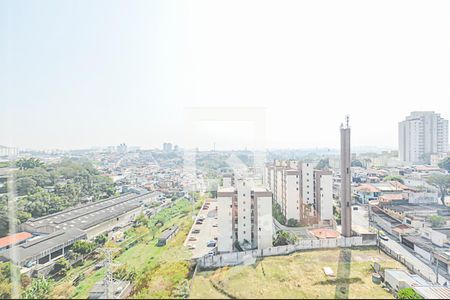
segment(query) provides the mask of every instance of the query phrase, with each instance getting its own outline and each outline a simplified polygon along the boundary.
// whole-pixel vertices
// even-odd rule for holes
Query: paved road
[[[195,249],[191,250],[192,254],[192,258],[198,258],[203,256],[213,249],[212,247],[207,247],[207,242],[213,239],[218,236],[218,232],[217,227],[212,226],[217,223],[217,213],[216,209],[217,205],[216,199],[209,199],[207,200],[210,204],[208,210],[200,209],[200,210],[196,218],[187,238],[185,242],[186,246],[190,244],[195,246]],[[195,224],[195,221],[202,215],[205,219],[201,225]],[[199,229],[200,233],[196,234],[192,234],[192,229]],[[198,240],[194,241],[189,241],[189,237],[194,237]]]
[[[414,253],[408,248],[399,242],[397,241],[397,237],[390,235],[386,232],[390,239],[386,241],[380,239],[380,243],[386,246],[390,249],[403,256],[410,263],[416,268],[427,278],[434,283],[436,280],[436,274],[434,271],[433,267],[423,261]],[[358,209],[356,210],[352,210],[352,225],[356,225],[369,229],[369,223],[367,206],[363,206],[357,205]],[[447,280],[439,274],[439,281],[442,285]],[[370,224],[370,225],[380,230],[382,230],[379,226],[374,223]]]
[[[280,223],[274,218],[273,219],[274,234],[277,230],[281,230],[290,232],[305,239],[313,239],[315,238],[313,234],[311,234],[308,230],[308,228],[302,227],[289,227],[285,226]]]
[[[425,263],[408,250],[401,244],[390,237],[388,241],[380,240],[380,243],[384,244],[390,249],[403,256],[409,262],[414,265],[415,268],[419,269],[422,274],[428,279],[433,282],[436,282],[436,274],[430,265]],[[439,275],[439,283],[443,284],[447,281],[443,276]]]

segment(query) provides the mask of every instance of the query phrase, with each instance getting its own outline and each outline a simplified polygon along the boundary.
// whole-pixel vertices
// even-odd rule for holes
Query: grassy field
[[[268,257],[259,261],[255,265],[245,266],[227,267],[211,271],[197,273],[193,283],[190,295],[191,298],[339,298],[343,299],[350,298],[382,298],[393,299],[392,295],[379,286],[372,283],[371,278],[373,262],[379,262],[383,268],[404,268],[401,264],[375,249],[334,249],[317,251],[299,252],[288,256]],[[334,273],[335,277],[328,277],[323,271],[323,267],[330,267]]]
[[[133,282],[137,284],[134,297],[146,298],[152,296],[151,298],[170,297],[173,291],[182,280],[186,279],[189,266],[185,263],[190,257],[190,252],[182,245],[188,233],[193,221],[192,214],[196,212],[199,208],[204,199],[201,199],[192,211],[192,205],[187,205],[183,202],[178,203],[172,208],[165,209],[153,218],[164,219],[164,225],[155,235],[154,240],[151,233],[145,234],[141,240],[134,246],[124,251],[114,259],[114,263],[120,265],[126,265],[127,269],[135,271],[137,277]],[[71,269],[66,277],[55,285],[54,292],[50,296],[53,298],[63,298],[86,299],[90,291],[95,284],[104,278],[105,274],[104,268],[95,271],[91,269],[95,263],[94,261],[86,261],[82,267]],[[178,234],[165,247],[156,247],[157,238],[163,230],[174,224],[178,225],[180,229]],[[80,273],[85,273],[85,278],[75,287],[68,283]],[[131,234],[129,239],[134,241],[136,234]],[[125,243],[116,246],[123,248]]]

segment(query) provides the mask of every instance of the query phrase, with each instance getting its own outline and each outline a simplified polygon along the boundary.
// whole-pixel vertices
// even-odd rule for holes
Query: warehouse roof
[[[87,229],[100,223],[106,220],[114,218],[140,206],[142,201],[154,195],[150,193],[142,194],[129,193],[116,197],[114,197],[64,210],[60,212],[43,217],[28,220],[25,224],[33,228],[37,231],[41,228],[48,226],[54,227],[56,230],[61,229],[76,228]]]
[[[84,231],[74,228],[69,229],[56,231],[46,236],[40,237],[32,241],[13,247],[9,249],[5,252],[0,254],[2,256],[8,259],[13,259],[16,261],[21,262],[26,261],[36,256],[38,256],[46,252],[51,253],[52,249],[67,245],[78,239],[86,238],[86,234]]]
[[[32,237],[32,234],[27,232],[20,232],[15,234],[14,234],[6,236],[7,237],[0,238],[0,248],[3,248],[7,246],[16,244],[28,239]]]

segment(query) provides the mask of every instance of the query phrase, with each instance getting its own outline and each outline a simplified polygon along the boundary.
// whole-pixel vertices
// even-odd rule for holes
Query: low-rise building
[[[165,246],[169,240],[173,238],[176,235],[177,231],[178,233],[179,227],[175,225],[165,230],[161,235],[158,240],[157,246],[162,247],[160,246]]]
[[[144,205],[152,201],[156,201],[157,193],[150,193],[130,193],[115,197],[74,207],[46,216],[38,218],[33,218],[22,224],[21,229],[35,236],[24,243],[20,244],[0,253],[4,260],[9,260],[20,266],[31,267],[37,265],[43,265],[64,255],[75,241],[82,239],[92,239],[101,234],[110,231],[114,228],[124,226],[130,224],[142,211]]]
[[[24,243],[28,240],[34,236],[31,233],[27,232],[21,232],[14,234],[10,235],[0,238],[0,252],[4,251],[14,246],[19,245]]]

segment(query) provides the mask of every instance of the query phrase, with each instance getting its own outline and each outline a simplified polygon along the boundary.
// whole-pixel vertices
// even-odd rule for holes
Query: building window
[[[296,190],[298,191],[299,189],[297,186]]]

